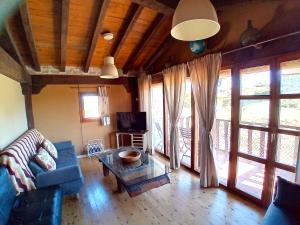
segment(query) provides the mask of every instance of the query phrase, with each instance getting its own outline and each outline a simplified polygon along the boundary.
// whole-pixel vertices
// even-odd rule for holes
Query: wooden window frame
[[[99,117],[93,118],[85,118],[84,115],[84,107],[83,98],[86,96],[98,96],[98,93],[96,92],[80,92],[79,94],[80,110],[80,119],[81,123],[92,122],[99,121],[100,119],[100,115],[99,113]]]
[[[295,167],[276,162],[276,144],[278,134],[285,134],[300,137],[300,131],[283,129],[278,126],[279,120],[279,103],[280,99],[300,99],[300,94],[280,94],[280,63],[287,61],[295,60],[300,58],[300,52],[294,52],[285,54],[277,55],[270,57],[261,58],[241,63],[241,62],[222,67],[221,70],[231,69],[231,75],[232,86],[231,95],[231,125],[229,161],[229,169],[228,173],[227,186],[220,184],[221,187],[238,194],[261,206],[267,207],[272,199],[273,189],[275,178],[275,169],[281,169],[295,173],[296,169]],[[239,156],[265,165],[265,175],[261,199],[259,199],[236,188],[236,182],[237,162]],[[270,93],[267,95],[241,95],[240,84],[240,70],[245,68],[262,66],[264,65],[269,65],[270,67],[271,78],[270,83]],[[254,99],[270,99],[269,114],[269,123],[267,127],[256,126],[240,124],[240,100],[251,100]],[[268,133],[266,158],[261,158],[243,153],[238,152],[239,146],[239,132],[240,128],[269,132]],[[195,158],[195,144],[193,143],[192,146],[192,153],[191,168],[183,166],[195,174],[200,174],[196,171]],[[192,133],[193,137],[192,141],[195,142],[195,104],[192,97]],[[164,115],[164,154],[158,153],[169,160],[169,158],[166,153],[167,149],[166,143],[167,137],[165,112]],[[151,83],[161,83],[164,85],[162,74],[157,74]],[[165,111],[165,100],[164,102],[164,113]]]

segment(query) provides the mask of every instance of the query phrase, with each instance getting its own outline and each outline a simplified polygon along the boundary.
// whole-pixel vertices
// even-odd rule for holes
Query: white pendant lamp
[[[210,0],[180,0],[180,1],[175,11],[173,18],[173,22],[172,26],[171,35],[176,39],[184,41],[190,41],[201,40],[206,39],[213,36],[218,33],[220,29],[220,25],[219,25],[217,16],[216,11]]]
[[[119,77],[117,68],[116,67],[114,64],[114,57],[108,56],[104,58],[104,62],[103,66],[101,70],[101,74],[100,77],[106,79],[115,79]]]

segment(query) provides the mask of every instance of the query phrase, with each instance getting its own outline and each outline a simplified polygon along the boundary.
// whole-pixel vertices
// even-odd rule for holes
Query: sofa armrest
[[[80,179],[82,179],[82,175],[80,167],[77,165],[73,165],[75,166],[68,166],[51,171],[40,173],[36,176],[36,184],[37,188],[48,187],[48,186],[64,184],[65,183]]]
[[[67,141],[66,141],[54,143],[54,145],[57,149],[58,150],[69,148],[70,148],[74,147],[71,141],[69,140]]]

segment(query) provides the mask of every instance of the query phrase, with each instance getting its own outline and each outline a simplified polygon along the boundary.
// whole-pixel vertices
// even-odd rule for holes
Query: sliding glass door
[[[298,57],[287,58],[280,59],[278,63],[280,68],[278,76],[278,90],[277,96],[278,96],[276,105],[278,105],[278,117],[277,122],[278,126],[276,151],[275,158],[275,177],[280,176],[291,181],[295,181],[295,175],[299,146],[300,124],[300,56]]]
[[[182,164],[190,168],[191,167],[192,149],[192,104],[191,106],[192,100],[191,80],[188,78],[186,80],[186,88],[184,102],[183,109],[178,123],[177,126],[179,132],[179,136],[180,154],[181,164]]]
[[[300,139],[300,54],[276,57],[237,64],[228,69],[221,70],[217,91],[216,116],[212,132],[215,159],[220,183],[249,198],[262,204],[267,205],[272,199],[276,177],[280,176],[291,181],[295,181]],[[199,145],[199,119],[195,110],[190,79],[186,81],[186,92],[183,110],[178,125],[181,163],[195,171],[199,172],[199,161],[198,157]],[[169,157],[168,110],[164,104],[163,89],[163,81],[157,84],[153,84],[152,96],[154,100],[152,105],[153,111],[152,117],[153,123],[153,145],[155,150]]]
[[[230,177],[231,187],[232,183],[235,189],[267,205],[270,201],[274,192],[274,184],[278,175],[290,181],[295,181],[295,174],[299,148],[300,124],[300,57],[295,56],[291,58],[273,59],[262,64],[257,64],[253,66],[247,66],[236,69],[237,82],[234,83],[237,95],[236,102],[232,105],[238,119],[233,118],[233,133],[232,140],[239,140],[234,144],[230,164],[231,171],[235,173]]]
[[[162,153],[164,153],[164,103],[163,98],[164,100],[163,89],[163,83],[155,83],[157,84],[152,84],[152,100],[153,98],[152,105],[152,148],[156,151]]]
[[[228,177],[229,161],[230,146],[231,126],[231,83],[232,85],[231,78],[231,70],[227,69],[220,72],[217,91],[216,109],[214,125],[212,131],[213,141],[215,149],[215,160],[217,163],[217,167],[219,179],[219,182],[223,185],[227,186]]]
[[[261,66],[244,68],[240,70],[240,103],[239,101],[240,108],[239,131],[238,146],[236,180],[236,188],[259,199],[262,199],[262,194],[264,181],[267,152],[267,147],[270,130],[269,123],[270,125],[270,113],[271,85],[271,74],[269,65],[263,65]]]

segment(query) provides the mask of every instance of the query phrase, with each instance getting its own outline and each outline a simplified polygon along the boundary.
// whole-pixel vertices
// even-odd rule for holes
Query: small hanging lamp
[[[117,68],[116,67],[114,64],[114,57],[108,56],[104,58],[104,62],[103,66],[101,70],[101,74],[100,77],[106,79],[115,79],[119,77]]]
[[[110,56],[106,56],[105,58],[104,56],[104,61],[103,66],[101,70],[101,73],[100,78],[107,79],[115,79],[119,77],[118,71],[114,63],[114,57]],[[103,38],[107,41],[111,41],[114,37],[113,33],[107,32],[102,34]]]
[[[180,0],[174,14],[173,18],[173,22],[172,26],[171,35],[176,39],[184,41],[193,41],[206,39],[213,36],[218,33],[220,29],[220,25],[218,22],[216,11],[210,0]]]

